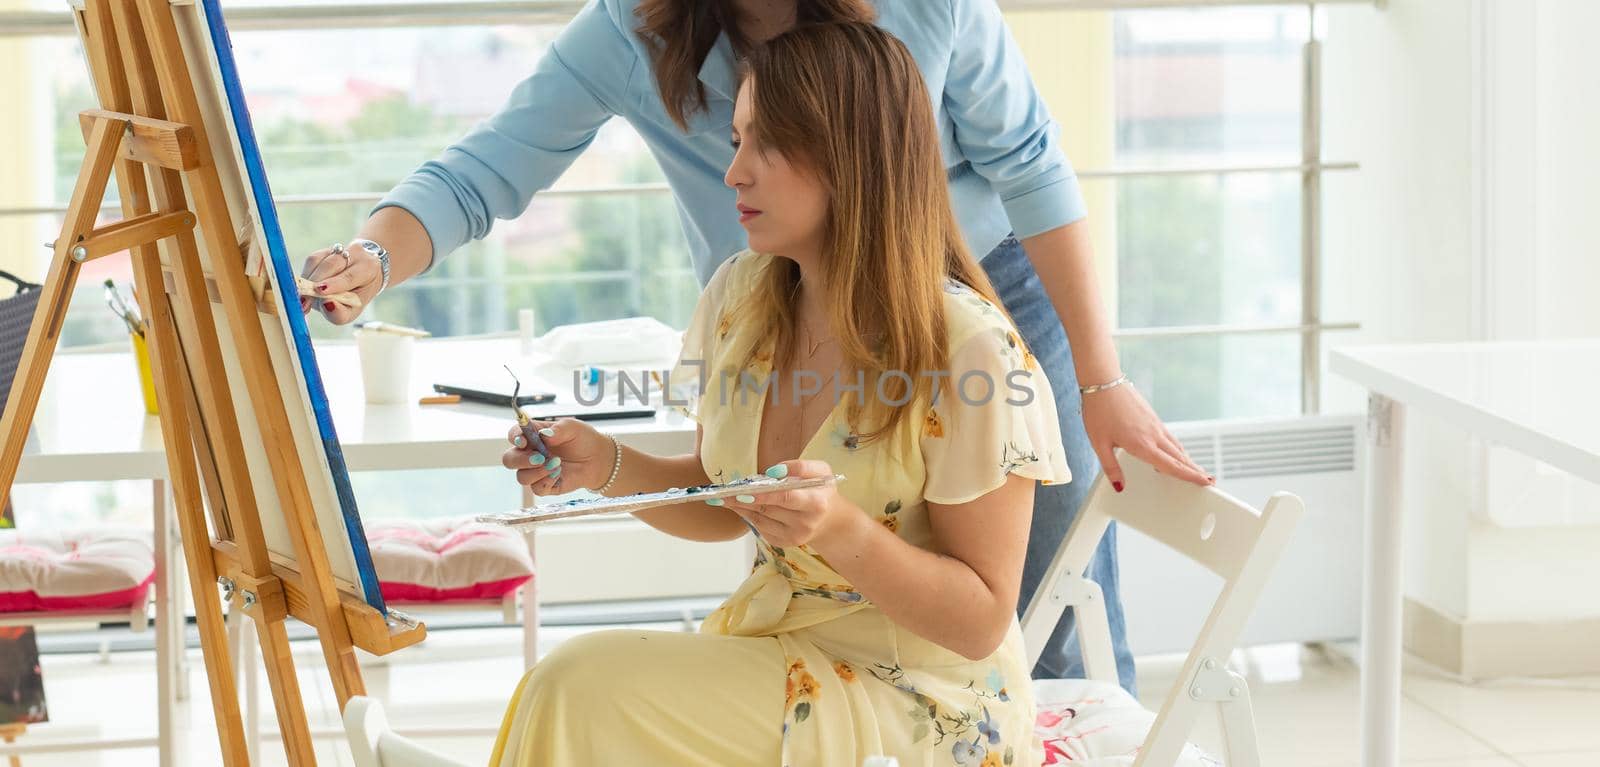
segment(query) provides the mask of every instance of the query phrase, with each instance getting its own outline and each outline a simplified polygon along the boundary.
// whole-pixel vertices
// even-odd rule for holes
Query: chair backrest
[[[376,700],[362,696],[354,696],[347,702],[343,714],[346,733],[351,746],[355,767],[467,767],[462,763],[431,750],[395,733],[390,729],[382,707]]]
[[[1187,658],[1177,684],[1167,697],[1136,764],[1170,764],[1176,759],[1203,701],[1191,685],[1202,671],[1220,673],[1269,576],[1305,509],[1302,500],[1289,493],[1275,493],[1261,512],[1215,488],[1197,486],[1156,472],[1150,465],[1119,451],[1118,459],[1125,476],[1125,490],[1117,494],[1103,475],[1098,478],[1021,620],[1031,664],[1035,662],[1066,607],[1073,605],[1088,678],[1118,683],[1104,606],[1098,586],[1083,576],[1111,520],[1133,528],[1183,554],[1220,577],[1225,582]]]

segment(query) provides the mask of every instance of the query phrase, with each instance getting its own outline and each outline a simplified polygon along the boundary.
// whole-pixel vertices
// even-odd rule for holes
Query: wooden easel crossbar
[[[311,738],[284,622],[291,616],[315,628],[340,707],[365,691],[354,648],[381,655],[417,642],[426,634],[421,624],[392,620],[335,577],[322,536],[261,322],[272,313],[271,273],[241,253],[238,235],[251,225],[230,212],[212,143],[209,126],[198,95],[174,15],[183,6],[167,0],[87,0],[76,15],[100,106],[79,115],[88,148],[54,250],[40,300],[0,426],[0,505],[8,496],[79,271],[86,262],[128,250],[144,314],[160,411],[161,429],[224,764],[230,767],[249,763],[224,626],[223,601],[253,618],[289,764],[315,764]],[[268,476],[250,472],[236,401],[246,397],[270,465]],[[293,544],[293,556],[268,550],[262,515],[281,515]],[[96,227],[97,214],[114,173],[123,220]],[[254,483],[271,482],[279,508],[264,508],[257,500]],[[224,356],[236,361],[242,375],[228,376]]]

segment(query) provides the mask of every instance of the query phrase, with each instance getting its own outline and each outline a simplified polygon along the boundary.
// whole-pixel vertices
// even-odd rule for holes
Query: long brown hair
[[[753,88],[751,132],[763,151],[775,151],[816,177],[830,191],[822,252],[821,284],[806,287],[820,290],[829,309],[829,329],[836,335],[849,372],[865,372],[867,390],[851,404],[852,424],[863,441],[892,431],[910,409],[890,404],[930,397],[934,381],[921,373],[948,369],[949,355],[944,293],[947,279],[958,280],[999,306],[986,274],[968,252],[953,214],[928,91],[912,56],[900,41],[870,23],[847,22],[796,27],[751,53],[743,87]],[[740,309],[754,329],[752,339],[775,339],[774,361],[789,360],[793,348],[799,268],[791,259],[773,259]],[[905,372],[912,380],[889,375],[879,393],[879,376],[895,371]]]
[[[706,106],[704,89],[698,78],[700,68],[721,33],[726,32],[735,51],[741,55],[749,53],[755,46],[743,33],[734,0],[643,0],[634,11],[641,24],[638,29],[648,49],[659,92],[667,113],[682,128],[687,128],[687,117]],[[796,4],[797,25],[842,21],[871,22],[875,17],[875,9],[864,0],[798,0]]]

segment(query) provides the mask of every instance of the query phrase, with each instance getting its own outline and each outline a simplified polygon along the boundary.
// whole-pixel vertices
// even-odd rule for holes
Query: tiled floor
[[[1469,767],[1600,767],[1600,678],[1462,685],[1412,663],[1404,680],[1402,757],[1406,764]],[[521,673],[516,629],[437,631],[424,645],[401,652],[392,665],[367,664],[368,692],[383,699],[395,727],[481,727],[483,734],[426,738],[425,744],[474,765],[484,763],[505,704]],[[1331,767],[1358,764],[1357,672],[1344,650],[1275,645],[1235,655],[1234,666],[1250,676],[1264,764],[1274,767]],[[46,655],[44,665],[52,722],[29,731],[23,742],[100,736],[135,737],[156,732],[155,683],[150,652],[123,652],[104,662],[94,655]],[[197,650],[192,652],[191,697],[178,708],[181,765],[219,765],[207,690]],[[296,644],[303,692],[312,707],[312,726],[333,730],[339,724],[316,646],[304,641]],[[25,767],[68,765],[156,765],[155,749],[90,753],[26,755]],[[1140,689],[1146,705],[1157,709],[1179,670],[1181,657],[1140,659]],[[341,738],[320,743],[321,765],[352,764]],[[1192,739],[1212,749],[1219,743],[1215,724],[1203,717]],[[262,764],[285,763],[275,739],[262,740]],[[584,629],[546,629],[546,648]],[[264,729],[272,729],[271,702],[263,698]]]

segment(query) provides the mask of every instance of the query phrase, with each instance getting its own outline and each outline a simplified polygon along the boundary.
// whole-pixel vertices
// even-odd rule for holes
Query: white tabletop
[[[516,338],[492,339],[428,339],[417,342],[412,377],[413,398],[407,404],[366,405],[354,344],[346,342],[317,342],[317,354],[347,465],[351,471],[497,466],[512,422],[508,409],[476,404],[418,406],[415,399],[433,393],[430,385],[448,375],[480,371],[487,376],[509,361],[522,372],[540,361],[520,356]],[[27,449],[19,469],[17,482],[41,482],[161,478],[167,473],[158,418],[144,413],[135,366],[130,352],[112,353],[59,353],[52,363]],[[599,421],[595,423],[629,445],[652,452],[680,452],[691,448],[695,424],[678,413],[665,409],[652,418]],[[570,382],[546,381],[539,388],[557,393],[561,400],[572,402]]]
[[[1600,482],[1600,339],[1587,340],[1399,345],[1344,348],[1330,352],[1330,370],[1412,409],[1449,422],[1573,474]]]

